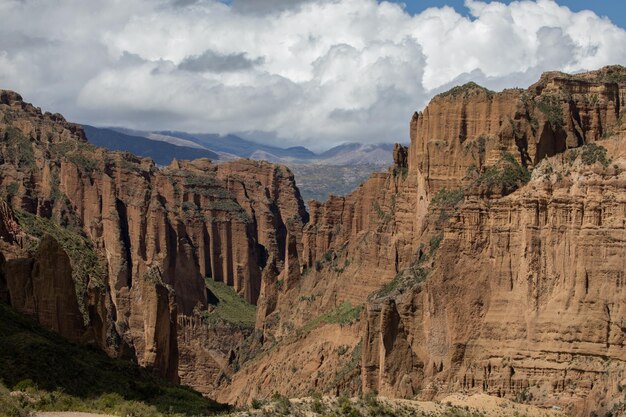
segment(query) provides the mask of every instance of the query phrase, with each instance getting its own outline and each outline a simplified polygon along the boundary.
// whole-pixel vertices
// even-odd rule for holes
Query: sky
[[[533,1],[426,0],[398,2],[365,0],[0,0],[0,88],[15,90],[44,110],[63,113],[68,120],[100,126],[120,126],[144,130],[180,130],[190,132],[231,133],[282,146],[303,145],[318,151],[343,142],[408,142],[408,125],[412,112],[423,109],[434,94],[471,80],[494,90],[532,85],[545,70],[578,72],[612,64],[626,64],[625,7],[618,1],[537,0]]]
[[[607,17],[614,23],[622,28],[626,27],[626,6],[622,0],[564,0],[557,3],[566,7],[575,12],[592,9],[598,16]],[[464,0],[416,0],[412,1],[400,0],[393,2],[403,4],[406,8],[407,12],[414,14],[419,13],[430,7],[439,7],[446,5],[453,7],[462,14],[466,14],[468,11],[464,4]],[[500,3],[509,4],[514,0],[500,0]]]

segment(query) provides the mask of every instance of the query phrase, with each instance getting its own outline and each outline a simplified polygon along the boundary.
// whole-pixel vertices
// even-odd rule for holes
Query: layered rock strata
[[[4,298],[19,310],[36,316],[45,325],[74,340],[91,341],[116,356],[131,358],[174,380],[179,379],[179,367],[189,368],[202,361],[221,362],[220,358],[187,355],[179,358],[179,352],[193,350],[186,335],[207,306],[206,277],[227,283],[252,304],[259,296],[262,272],[269,258],[280,264],[284,261],[286,240],[289,227],[299,228],[306,220],[306,212],[291,174],[287,168],[260,162],[244,160],[216,166],[207,160],[177,161],[159,170],[151,160],[95,148],[87,144],[81,127],[65,121],[59,114],[43,113],[13,92],[3,90],[0,94],[1,185],[3,196],[20,218],[21,236],[18,243],[9,221],[2,230],[4,262]],[[194,363],[184,363],[188,358],[196,358]],[[194,378],[182,381],[195,384]]]

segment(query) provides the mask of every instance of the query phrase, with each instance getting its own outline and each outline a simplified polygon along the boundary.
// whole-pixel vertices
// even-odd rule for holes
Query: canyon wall
[[[549,73],[527,90],[491,93],[472,85],[462,94],[459,89],[436,98],[412,120],[409,171],[425,177],[431,201],[421,244],[430,248],[430,256],[420,260],[419,274],[386,294],[375,294],[365,306],[362,375],[363,389],[394,396],[434,398],[441,392],[480,392],[571,408],[573,412],[584,415],[593,411],[607,410],[624,399],[620,393],[626,366],[624,351],[622,277],[626,268],[626,173],[626,151],[623,116],[625,69],[616,67],[578,76]],[[511,194],[495,181],[490,188],[481,182],[490,165],[497,165],[504,152],[512,154],[520,165],[532,171],[530,182]],[[450,213],[435,202],[459,187],[465,194]],[[465,152],[465,144],[480,141],[470,152]]]
[[[96,148],[88,144],[81,127],[67,122],[58,114],[43,113],[9,90],[0,93],[1,185],[3,196],[15,212],[18,238],[2,241],[4,290],[10,303],[20,311],[36,316],[45,325],[74,340],[95,343],[112,355],[132,359],[174,380],[179,380],[179,366],[188,369],[201,362],[221,362],[225,354],[179,356],[179,350],[190,351],[188,332],[204,327],[194,325],[207,307],[206,277],[229,284],[251,304],[259,297],[261,276],[269,258],[281,265],[285,255],[285,241],[289,227],[300,228],[307,221],[306,212],[291,174],[287,168],[266,163],[243,160],[216,166],[208,160],[175,161],[169,166],[159,170],[151,160]],[[187,358],[193,358],[194,363],[184,363]]]
[[[233,375],[233,383],[219,389],[218,399],[242,402],[272,394],[263,388],[264,381],[276,381],[272,387],[297,397],[308,389],[351,395],[370,390],[388,396],[431,399],[449,392],[481,392],[549,405],[569,406],[579,414],[608,409],[619,400],[624,372],[621,289],[625,255],[624,162],[626,69],[616,66],[585,74],[546,73],[532,87],[495,93],[471,83],[436,96],[423,111],[415,114],[410,122],[410,148],[395,147],[393,167],[386,173],[377,173],[348,196],[332,196],[325,203],[309,202],[310,220],[302,230],[302,250],[296,253],[303,270],[296,285],[276,289],[277,279],[263,280],[270,307],[258,312],[257,326],[283,350],[270,352]],[[348,352],[358,352],[360,371],[358,384],[338,371],[348,363],[328,356],[311,370],[295,374],[311,383],[295,388],[284,382],[297,364],[281,352],[314,355],[308,349],[324,339],[319,333],[297,334],[315,318],[333,312],[344,302],[362,306],[359,344],[347,336],[334,338],[332,343],[349,345]],[[327,361],[336,365],[334,385],[322,370]],[[326,334],[333,334],[336,324],[320,323]],[[245,386],[258,387],[252,394]]]

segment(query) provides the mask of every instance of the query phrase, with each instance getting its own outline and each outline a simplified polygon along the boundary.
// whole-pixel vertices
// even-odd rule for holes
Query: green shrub
[[[385,222],[389,221],[391,218],[391,214],[383,211],[378,201],[373,201],[372,206],[377,215],[379,219]]]
[[[495,165],[487,168],[480,176],[477,180],[477,184],[486,186],[488,189],[499,188],[505,195],[512,192],[530,181],[530,174],[527,168],[521,165],[512,154],[506,152],[502,154],[502,159]]]
[[[430,248],[430,254],[431,256],[435,254],[435,253],[439,247],[443,239],[443,233],[440,233],[431,238],[429,246]]]
[[[533,397],[532,393],[530,393],[528,388],[524,388],[523,390],[519,391],[516,395],[514,401],[520,403],[528,403],[528,402],[532,401]]]
[[[227,212],[244,223],[251,223],[252,221],[246,211],[233,199],[221,199],[213,201],[208,204],[208,208],[212,210],[221,211]]]
[[[537,108],[543,113],[553,129],[557,129],[563,126],[563,112],[560,98],[557,96],[549,94],[541,95],[540,99],[537,103]]]
[[[582,162],[586,165],[591,165],[597,162],[606,168],[609,164],[611,160],[607,158],[607,150],[602,146],[595,143],[590,143],[582,147],[580,154]]]
[[[276,414],[281,415],[289,415],[291,411],[292,407],[290,400],[286,397],[277,393],[275,393],[272,397],[274,404],[274,410]]]
[[[358,370],[361,366],[362,352],[362,343],[360,342],[355,345],[352,351],[349,361],[341,368],[336,372],[334,379],[330,387],[326,387],[329,389],[345,384],[347,378],[352,377],[358,377],[359,373]]]
[[[29,417],[31,414],[29,410],[24,407],[28,404],[23,404],[19,397],[11,396],[9,391],[0,381],[0,417]]]
[[[35,390],[37,389],[37,385],[31,380],[33,379],[24,379],[15,384],[13,388],[14,391],[22,391]]]
[[[385,297],[393,293],[423,282],[428,276],[431,270],[423,264],[430,258],[423,253],[423,245],[420,245],[417,258],[405,269],[397,273],[393,280],[384,285],[378,290],[371,294],[369,298],[380,298]],[[434,254],[431,248],[430,256]]]
[[[363,307],[361,304],[354,306],[348,301],[344,301],[343,303],[333,310],[307,322],[296,332],[300,335],[303,335],[308,333],[315,328],[322,324],[338,324],[342,326],[351,324],[358,320]]]
[[[15,181],[16,182],[13,182],[7,186],[7,193],[9,197],[13,197],[18,194],[19,188],[19,183]]]
[[[321,400],[321,398],[313,398],[313,400],[311,406],[311,411],[318,414],[322,414],[326,411],[326,407],[324,405]]]
[[[174,385],[155,377],[152,372],[127,361],[112,359],[98,350],[70,342],[53,332],[44,329],[33,320],[0,303],[0,382],[0,415],[23,417],[34,411],[79,411],[102,412],[108,414],[142,416],[192,416],[207,415],[226,408],[185,387]],[[21,403],[10,396],[2,381],[7,385],[27,392],[28,401]]]
[[[482,135],[478,138],[477,143],[479,154],[481,157],[481,159],[484,159],[484,156],[486,152],[486,142],[487,138],[484,136]]]
[[[474,82],[469,82],[460,86],[456,86],[449,90],[445,92],[439,94],[435,97],[466,97],[472,92],[476,92],[480,91],[485,92],[489,97],[494,96],[495,92],[479,85]]]
[[[441,208],[453,208],[463,201],[464,197],[464,193],[463,189],[459,188],[454,190],[447,190],[446,188],[442,188],[432,199],[430,203]]]
[[[9,160],[17,166],[20,167],[33,168],[35,165],[35,158],[32,146],[29,138],[26,137],[19,129],[9,126],[6,131],[5,135],[7,144],[5,149]]]
[[[340,396],[337,401],[337,405],[341,416],[352,417],[361,417],[362,415],[349,399],[343,396]]]
[[[90,155],[83,153],[74,152],[66,155],[67,159],[83,171],[88,172],[94,172],[97,166],[97,161],[93,159]]]

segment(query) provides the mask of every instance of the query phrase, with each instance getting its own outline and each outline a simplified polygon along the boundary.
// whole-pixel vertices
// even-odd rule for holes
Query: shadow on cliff
[[[117,394],[127,400],[143,402],[156,408],[159,412],[192,415],[204,415],[226,410],[227,406],[217,403],[186,387],[174,385],[153,376],[149,371],[129,362],[109,358],[102,352],[93,347],[87,347],[72,343],[53,333],[42,328],[34,321],[15,312],[12,308],[0,303],[0,378],[9,388],[25,380],[32,380],[37,387],[49,391],[61,391],[67,394],[84,399],[98,398],[104,394]]]

